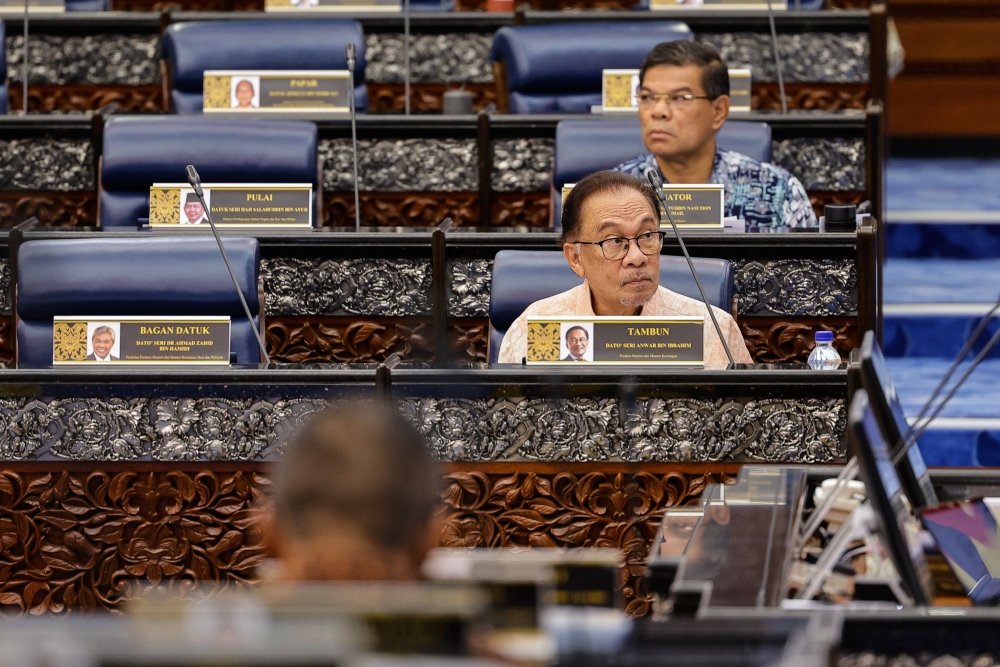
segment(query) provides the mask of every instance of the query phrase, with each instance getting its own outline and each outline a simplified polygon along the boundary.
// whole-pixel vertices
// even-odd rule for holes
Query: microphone
[[[410,91],[410,53],[409,49],[410,31],[410,0],[403,0],[404,28],[404,77],[405,115],[409,116],[411,112]]]
[[[663,190],[663,183],[655,169],[649,169],[646,174],[648,180],[653,187],[657,197],[664,210],[681,248],[710,317],[728,358],[730,364],[736,364],[724,337],[711,305],[705,293],[700,280],[684,242],[675,223],[670,214]]]
[[[355,91],[354,75],[356,58],[356,48],[353,42],[349,42],[346,47],[346,58],[349,75],[349,110],[351,122],[354,181],[354,191],[356,232],[360,232],[360,208],[359,199],[358,156],[356,129],[356,115],[354,95]]]
[[[781,98],[782,113],[787,113],[787,101],[783,79],[783,75],[781,61],[778,49],[778,44],[774,17],[771,0],[767,0],[768,15],[770,27],[772,46],[779,86],[779,90]],[[800,0],[796,0],[797,5]]]
[[[200,177],[193,165],[187,165],[186,170],[187,178],[204,209],[212,231],[216,239],[223,258],[239,297],[249,323],[254,334],[263,358],[266,364],[270,365],[270,359],[260,333],[255,325],[246,300],[234,272],[216,227],[211,217],[209,207],[205,201]]]

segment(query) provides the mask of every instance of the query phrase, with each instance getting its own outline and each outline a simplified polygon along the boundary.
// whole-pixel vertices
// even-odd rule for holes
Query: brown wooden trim
[[[72,461],[49,460],[45,461],[0,461],[0,472],[9,471],[20,473],[49,473],[58,474],[62,472],[135,472],[140,473],[182,471],[188,473],[195,473],[203,471],[218,472],[254,472],[267,473],[271,472],[275,464],[271,462],[257,461],[180,461],[176,462],[146,461],[113,462],[109,461]]]
[[[877,220],[868,215],[857,232],[858,246],[857,275],[859,285],[877,286],[880,277]],[[862,335],[869,330],[875,331],[881,344],[881,328],[879,324],[878,289],[871,289],[858,291],[858,327]]]
[[[95,111],[112,103],[117,103],[119,112],[163,112],[163,92],[160,84],[142,85],[76,84],[59,85],[53,84],[43,85],[29,85],[28,94],[29,112],[78,111]],[[13,86],[8,89],[10,108],[21,108],[23,95],[21,86]]]
[[[95,192],[75,192],[29,191],[0,191],[0,228],[9,228],[35,216],[43,226],[69,227],[92,226],[97,225],[97,197]]]
[[[499,113],[509,113],[509,107],[508,86],[505,65],[501,62],[493,62],[492,66],[495,84],[497,111]]]
[[[871,87],[867,84],[843,84],[786,82],[785,87],[788,109],[805,110],[826,110],[863,109],[871,94]],[[780,90],[777,82],[756,82],[752,83],[751,100],[751,107],[756,110],[781,110]]]
[[[876,2],[871,5],[870,11],[869,38],[870,45],[869,52],[869,81],[871,86],[870,99],[880,101],[885,105],[887,101],[888,63],[887,49],[888,39],[887,8],[883,2]]]
[[[369,98],[369,111],[373,113],[402,113],[405,108],[405,84],[366,82]],[[411,111],[419,113],[440,113],[443,108],[443,95],[450,85],[443,83],[411,83],[410,91]],[[493,83],[466,83],[463,87],[474,94],[473,105],[474,111],[480,111],[496,100],[496,89]]]
[[[638,473],[665,474],[673,472],[700,474],[737,474],[743,463],[718,463],[714,462],[694,463],[687,462],[665,463],[596,462],[590,463],[556,462],[448,462],[439,464],[445,474],[474,471],[486,474],[511,474],[516,473],[527,474],[552,475],[561,473],[580,474],[596,473],[615,474],[634,474]]]

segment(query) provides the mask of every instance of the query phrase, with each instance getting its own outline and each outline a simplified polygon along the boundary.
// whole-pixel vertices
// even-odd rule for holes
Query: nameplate
[[[312,227],[313,188],[311,184],[205,184],[202,190],[213,222],[219,227],[234,228],[267,228],[282,229]],[[150,190],[150,226],[158,228],[190,229],[196,226],[209,227],[208,215],[189,184],[154,184]]]
[[[639,69],[603,69],[602,74],[602,113],[637,113],[638,105]],[[730,91],[730,112],[750,112],[751,69],[729,69]]]
[[[265,0],[265,11],[271,12],[304,11],[315,10],[330,12],[369,12],[380,11],[391,12],[402,11],[402,4],[400,0],[270,0]]]
[[[326,112],[349,113],[350,88],[349,72],[345,70],[307,71],[230,71],[210,70],[204,72],[203,87],[203,111],[207,114],[248,114],[255,115]]]
[[[681,229],[716,231],[724,231],[724,186],[720,184],[697,184],[679,185],[665,184],[663,189],[674,223]],[[576,184],[564,184],[562,191],[563,203]],[[667,217],[661,211],[661,227],[671,227]]]
[[[228,365],[230,360],[230,317],[148,317],[116,316],[97,319],[92,317],[55,317],[53,332],[53,364],[166,364],[189,365]]]
[[[650,0],[649,10],[655,11],[698,10],[696,9],[715,10],[769,10],[768,2],[759,0]],[[780,0],[776,0],[771,3],[770,8],[775,11],[787,10],[787,3]]]
[[[66,11],[65,0],[29,0],[28,5],[28,13],[57,13]],[[0,0],[0,14],[4,15],[8,15],[15,12],[23,15],[25,8],[25,4],[24,0]]]
[[[682,316],[665,318],[653,317],[562,316],[558,317],[527,317],[527,364],[542,364],[587,362],[596,364],[659,365],[703,365],[703,340],[704,318]]]

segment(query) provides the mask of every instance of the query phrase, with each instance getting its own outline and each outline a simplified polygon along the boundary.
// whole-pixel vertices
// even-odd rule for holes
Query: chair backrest
[[[495,33],[491,54],[493,62],[502,62],[505,68],[510,113],[590,113],[591,106],[601,104],[602,70],[614,68],[639,68],[646,54],[659,43],[677,40],[693,40],[693,34],[686,24],[676,21],[646,22],[583,23],[504,27]]]
[[[313,183],[317,197],[321,197],[317,152],[317,129],[313,122],[243,119],[239,123],[219,118],[160,116],[138,117],[112,117],[105,126],[99,194],[99,220],[101,227],[136,226],[138,219],[149,217],[149,187],[155,183],[185,183],[185,165],[194,164],[204,183]]]
[[[162,56],[169,68],[171,104],[174,112],[184,114],[202,113],[204,70],[346,70],[346,44],[353,42],[357,50],[355,74],[355,107],[362,111],[367,109],[367,93],[364,85],[365,63],[365,40],[361,24],[353,20],[328,19],[278,20],[228,20],[173,23],[165,30],[162,40]]]
[[[502,250],[496,254],[493,267],[490,300],[490,324],[489,357],[490,363],[496,363],[503,336],[514,321],[534,302],[560,293],[582,284],[583,280],[573,272],[561,251],[536,251]],[[729,260],[710,258],[692,258],[710,303],[728,312],[731,310],[734,291],[734,268]],[[700,293],[684,258],[667,255],[660,255],[659,283],[674,292],[701,301]]]
[[[214,237],[209,235],[119,239],[107,238],[26,241],[18,249],[17,262],[18,366],[23,367],[44,367],[52,364],[53,316],[148,316],[163,315],[192,316],[207,315],[232,317],[231,351],[236,353],[238,363],[258,363],[260,356],[255,338]],[[252,313],[259,313],[258,282],[260,259],[257,239],[243,237],[224,237],[223,241],[233,269]]]
[[[553,171],[553,226],[561,229],[561,188],[568,183],[575,183],[591,173],[612,168],[625,161],[648,152],[643,143],[640,122],[637,117],[624,119],[584,119],[559,121],[556,129],[554,166]],[[739,152],[761,162],[769,162],[771,157],[771,128],[767,123],[729,120],[717,134],[717,144],[721,149]]]
[[[5,25],[3,21],[0,21],[0,114],[6,114],[8,111],[8,96],[7,73],[6,42],[5,37]]]

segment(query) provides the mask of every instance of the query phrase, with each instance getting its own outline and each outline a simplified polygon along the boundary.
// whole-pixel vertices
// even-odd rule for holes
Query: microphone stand
[[[718,323],[712,307],[707,297],[687,249],[678,229],[670,214],[663,190],[663,184],[659,176],[653,168],[647,171],[647,179],[653,187],[658,200],[663,207],[664,211],[678,241],[706,308],[731,365],[735,362],[724,336]]]
[[[356,125],[355,92],[354,76],[356,57],[355,45],[351,41],[346,48],[346,57],[349,74],[349,110],[351,122],[352,134],[352,149],[353,159],[354,181],[355,219],[356,224],[355,231],[360,233],[360,215],[359,192],[358,167]]]
[[[188,181],[202,205],[230,275],[239,297],[247,318],[255,337],[265,363],[269,366],[271,362],[261,335],[254,323],[249,307],[231,265],[220,236],[210,214],[210,210],[204,198],[200,177],[193,165],[187,165],[186,172]]]
[[[410,0],[403,0],[404,20],[404,85],[405,107],[405,115],[409,116],[411,112],[410,89],[410,53],[409,49],[410,33]]]
[[[772,46],[779,86],[779,90],[781,98],[782,113],[786,114],[788,110],[787,105],[787,101],[783,79],[783,75],[781,61],[778,49],[778,44],[774,17],[771,0],[767,0],[768,15],[770,27]]]
[[[26,117],[28,113],[28,79],[29,75],[28,54],[29,16],[29,0],[25,0],[24,5],[23,32],[23,47],[24,51],[23,56],[23,113]]]

